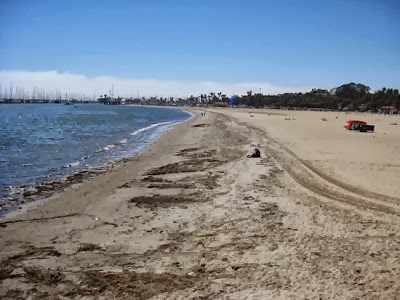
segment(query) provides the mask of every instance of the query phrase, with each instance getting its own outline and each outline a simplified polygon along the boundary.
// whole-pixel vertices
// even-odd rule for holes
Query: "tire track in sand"
[[[237,123],[249,128],[252,133],[256,134],[257,140],[261,141],[261,137],[265,137],[264,152],[269,153],[296,182],[308,190],[330,200],[335,201],[354,206],[363,210],[367,209],[373,211],[381,212],[396,216],[400,216],[400,198],[384,195],[353,186],[336,179],[326,174],[298,156],[292,151],[282,144],[269,136],[268,132],[259,128],[249,125],[234,118]],[[225,114],[220,112],[216,113]]]
[[[400,199],[393,197],[375,193],[356,187],[350,185],[331,177],[314,167],[311,163],[304,160],[294,153],[289,149],[275,140],[268,137],[268,143],[267,150],[298,184],[315,193],[331,200],[355,206],[359,208],[382,212],[393,215],[400,216],[400,207],[396,208],[400,203]]]

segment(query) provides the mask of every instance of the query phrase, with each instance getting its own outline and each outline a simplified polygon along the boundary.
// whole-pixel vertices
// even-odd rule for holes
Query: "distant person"
[[[257,158],[261,157],[260,150],[256,148],[255,148],[254,152],[250,155],[247,155],[248,158]]]

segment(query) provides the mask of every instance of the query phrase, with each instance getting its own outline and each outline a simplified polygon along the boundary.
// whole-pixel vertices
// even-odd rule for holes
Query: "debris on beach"
[[[4,259],[1,261],[0,262],[0,280],[4,280],[5,279],[14,277],[16,275],[11,275],[11,274],[14,270],[16,267],[12,261],[12,259],[8,258],[9,259]]]
[[[196,147],[198,148],[188,148],[181,150],[174,155],[176,156],[182,156],[188,153],[200,150],[200,148]]]
[[[3,195],[2,196],[5,202],[2,205],[4,206],[2,210],[7,210],[7,208],[14,207],[19,204],[22,204],[49,197],[57,193],[74,184],[80,183],[94,176],[94,175],[103,173],[107,171],[107,167],[103,168],[94,168],[90,170],[86,170],[67,176],[65,179],[46,182],[33,186],[27,186],[23,185],[15,188],[10,188],[11,191],[7,194]]]
[[[54,256],[58,257],[62,255],[60,252],[53,247],[50,246],[46,247],[38,247],[30,246],[23,252],[15,255],[11,257],[11,259],[16,260],[23,258],[32,256],[36,258],[38,258],[50,256]]]
[[[177,156],[183,156],[187,158],[191,158],[195,159],[202,158],[207,158],[212,157],[217,154],[217,150],[215,149],[208,150],[202,151],[184,151],[184,150],[175,155]]]
[[[202,185],[208,189],[211,190],[220,186],[218,183],[218,181],[221,176],[222,175],[206,175],[208,176],[203,176],[197,179],[196,182]]]
[[[142,196],[138,196],[133,198],[128,201],[140,205],[154,206],[167,207],[187,203],[202,202],[206,200],[199,198],[199,194],[192,194],[188,195],[160,195]]]
[[[99,245],[91,243],[81,243],[77,251],[78,252],[94,251],[97,250],[104,250]]]
[[[195,128],[210,126],[210,124],[200,123],[202,124],[197,124],[191,126]]]
[[[49,285],[54,285],[58,283],[64,279],[65,275],[57,271],[53,271],[44,269],[42,268],[24,267],[23,269],[25,273],[24,276],[26,278],[31,282],[36,283],[43,283]]]
[[[123,184],[117,187],[120,189],[127,188],[131,188],[132,187],[132,183],[134,182],[128,182]]]
[[[70,291],[63,296],[69,297],[73,296],[94,295],[103,295],[111,298],[115,297],[122,298],[147,299],[152,297],[161,293],[173,292],[178,290],[182,290],[193,286],[197,283],[197,278],[193,277],[167,273],[158,274],[149,272],[141,273],[130,271],[124,271],[119,273],[91,271],[92,272],[83,272],[81,275],[82,281],[81,285],[82,289],[78,289]]]
[[[21,274],[13,274],[13,272],[20,264],[22,260],[29,259],[42,259],[46,258],[50,256],[60,257],[62,254],[53,247],[39,247],[29,246],[25,251],[3,259],[0,262],[0,280],[7,279],[5,278],[21,277]],[[43,280],[49,279],[52,276],[48,275],[45,275],[46,271],[40,270],[27,269],[28,271],[28,277],[31,276],[44,279]]]
[[[212,167],[216,167],[225,163],[222,161],[217,159],[209,158],[205,158],[203,159],[192,159],[175,163],[168,164],[148,171],[145,175],[159,175],[171,173],[178,173],[191,172],[204,171]]]
[[[145,182],[171,182],[171,181],[163,179],[163,178],[151,176],[146,176],[148,177],[145,177],[140,181]]]
[[[150,184],[147,186],[148,188],[163,189],[192,189],[196,188],[196,185],[193,183],[182,183],[176,182],[174,183],[154,183]]]

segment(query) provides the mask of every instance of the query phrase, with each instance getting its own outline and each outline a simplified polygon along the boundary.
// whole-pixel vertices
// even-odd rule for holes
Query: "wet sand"
[[[262,115],[255,112],[223,110],[207,111],[205,116],[200,116],[201,109],[190,109],[198,115],[164,134],[141,154],[132,157],[117,167],[86,182],[78,184],[51,198],[25,206],[23,210],[1,219],[1,234],[0,297],[4,299],[177,299],[286,299],[290,298],[379,299],[397,299],[400,292],[400,271],[399,200],[393,190],[378,191],[372,186],[355,186],[353,181],[342,184],[341,172],[325,174],[326,165],[316,163],[327,158],[322,153],[320,157],[306,158],[310,146],[299,133],[311,129],[289,125],[302,120],[302,116]],[[262,158],[246,159],[255,146],[261,150]],[[375,141],[394,134],[377,131]],[[326,119],[321,126],[331,126],[331,117]],[[263,120],[267,117],[273,120],[266,126]],[[317,140],[316,136],[309,134],[310,140]],[[363,135],[372,139],[372,134]],[[297,120],[283,120],[290,117]]]

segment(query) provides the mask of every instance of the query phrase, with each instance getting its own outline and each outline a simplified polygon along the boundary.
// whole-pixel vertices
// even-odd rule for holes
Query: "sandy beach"
[[[400,115],[384,115],[367,113],[303,111],[257,110],[237,110],[229,110],[229,116],[247,124],[268,132],[269,136],[281,146],[291,151],[305,163],[313,166],[334,180],[338,180],[363,190],[393,197],[398,197],[400,193]],[[375,133],[362,133],[355,131],[349,131],[344,128],[348,120],[362,120],[375,126]]]
[[[9,214],[0,220],[1,232],[0,298],[5,299],[398,299],[400,295],[400,186],[400,116],[348,115],[344,113],[190,108],[195,117],[170,129],[144,151],[106,172],[67,189],[50,198],[26,205],[21,211]],[[349,119],[361,119],[376,126],[375,133],[348,132],[343,127]],[[245,158],[256,147],[261,150],[261,158]]]

